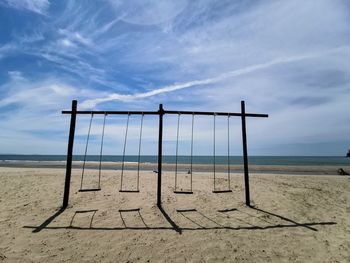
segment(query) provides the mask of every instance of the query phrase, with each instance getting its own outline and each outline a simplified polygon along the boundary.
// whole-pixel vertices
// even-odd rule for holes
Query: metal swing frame
[[[157,206],[161,208],[162,201],[161,197],[162,193],[162,157],[163,135],[163,115],[170,114],[196,115],[213,116],[232,116],[241,117],[242,135],[243,156],[245,191],[245,202],[247,206],[250,206],[249,174],[248,161],[247,147],[246,124],[246,117],[256,117],[267,118],[269,114],[247,113],[245,111],[245,102],[241,101],[241,113],[225,112],[215,112],[193,111],[180,111],[164,110],[163,105],[160,103],[158,111],[77,111],[77,100],[73,100],[71,110],[62,111],[62,114],[67,114],[71,115],[67,152],[66,173],[62,207],[65,208],[68,206],[71,180],[72,162],[74,140],[76,121],[76,116],[82,114],[92,114],[97,115],[97,114],[120,115],[155,115],[159,116],[158,152],[157,191]]]

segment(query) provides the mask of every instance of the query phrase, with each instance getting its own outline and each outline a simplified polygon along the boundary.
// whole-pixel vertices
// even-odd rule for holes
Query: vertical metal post
[[[214,117],[213,134],[213,175],[214,175],[213,177],[214,191],[216,191],[216,115],[214,112]]]
[[[70,126],[68,144],[67,154],[66,169],[65,185],[64,190],[63,203],[62,208],[66,208],[68,206],[69,198],[70,186],[71,178],[72,162],[73,150],[74,138],[76,121],[77,101],[78,100],[73,100],[72,103],[72,108]]]
[[[158,147],[158,173],[157,192],[157,206],[160,207],[161,207],[161,190],[162,170],[162,147],[163,127],[163,119],[164,111],[163,106],[164,105],[160,104],[158,114],[159,112],[159,128]]]
[[[242,130],[242,135],[243,151],[244,171],[245,191],[245,195],[246,205],[249,206],[250,206],[250,199],[249,180],[249,174],[248,161],[247,146],[246,127],[245,105],[245,101],[241,101],[241,110]]]

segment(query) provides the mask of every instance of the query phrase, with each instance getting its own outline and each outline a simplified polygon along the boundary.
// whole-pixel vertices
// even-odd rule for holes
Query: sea
[[[339,156],[249,156],[249,164],[254,165],[278,165],[301,166],[316,165],[333,166],[350,165],[350,158]],[[66,161],[66,155],[24,155],[4,154],[0,156],[0,161]],[[193,156],[192,161],[195,164],[211,164],[215,162],[217,164],[228,164],[228,161],[232,165],[239,165],[243,163],[243,159],[242,156],[231,156],[229,160],[226,156],[216,156],[214,161],[213,156]],[[178,157],[171,155],[165,155],[163,158],[163,163],[175,163],[176,161],[179,163],[191,163],[191,156],[178,156]],[[105,155],[101,158],[103,162],[119,162],[123,161],[123,155]],[[145,163],[157,163],[157,155],[144,155],[140,157],[140,162]],[[138,156],[132,155],[126,155],[124,159],[125,162],[139,162]],[[86,161],[100,161],[100,155],[86,155]],[[84,155],[73,155],[73,161],[84,161]]]

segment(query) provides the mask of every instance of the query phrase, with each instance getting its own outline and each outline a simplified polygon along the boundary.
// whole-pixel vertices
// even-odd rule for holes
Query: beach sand
[[[250,173],[252,208],[244,206],[243,174],[234,172],[231,176],[232,193],[213,194],[213,174],[202,172],[193,174],[193,195],[177,195],[173,194],[174,176],[172,172],[163,173],[162,192],[163,212],[156,207],[156,190],[157,174],[150,171],[141,171],[139,193],[120,193],[120,171],[103,170],[101,184],[102,190],[98,192],[79,192],[81,170],[73,169],[70,204],[67,209],[61,211],[65,169],[31,168],[17,168],[1,167],[0,172],[0,202],[1,206],[0,221],[0,261],[9,262],[350,262],[350,177],[322,175],[322,176]],[[135,189],[137,176],[135,171],[125,171],[124,189]],[[217,188],[225,189],[227,185],[226,174],[218,173]],[[188,175],[180,172],[178,182],[184,188],[188,187]],[[85,176],[87,186],[92,177],[96,178],[97,170],[89,169]]]

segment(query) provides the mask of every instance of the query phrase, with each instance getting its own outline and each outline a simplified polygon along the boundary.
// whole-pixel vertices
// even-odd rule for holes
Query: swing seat
[[[141,191],[137,190],[119,190],[119,192],[132,193],[138,193]]]
[[[211,192],[216,193],[228,193],[233,191],[231,190],[214,190]]]
[[[172,193],[179,194],[193,194],[193,191],[175,191]]]
[[[91,189],[80,189],[79,192],[90,192],[99,191],[102,189],[100,188],[93,188]]]
[[[137,209],[120,209],[117,211],[122,212],[137,212],[141,210],[140,208],[135,208]]]

